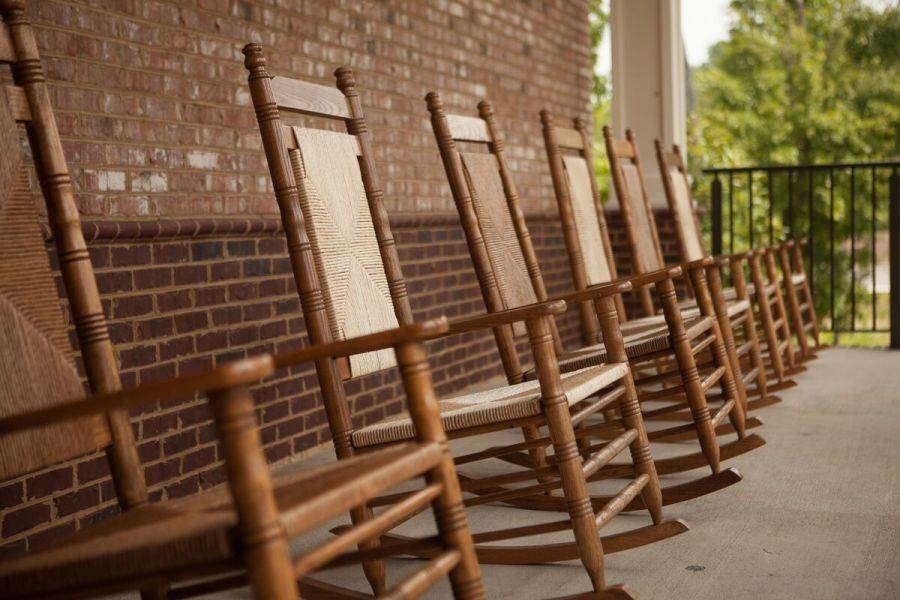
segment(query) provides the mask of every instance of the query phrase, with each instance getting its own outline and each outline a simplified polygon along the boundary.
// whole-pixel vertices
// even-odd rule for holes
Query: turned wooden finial
[[[585,120],[581,117],[574,117],[573,122],[574,128],[579,131],[586,131],[588,126]]]
[[[427,105],[428,110],[433,114],[443,111],[443,105],[442,101],[438,92],[434,91],[431,91],[426,94],[425,98]]]
[[[0,12],[3,16],[5,21],[9,22],[12,17],[24,18],[25,4],[24,0],[0,0]]]
[[[334,75],[336,78],[336,83],[339,90],[346,96],[352,96],[357,95],[355,75],[353,69],[348,66],[341,66],[334,71]]]
[[[266,70],[267,61],[263,51],[262,45],[257,43],[248,43],[243,47],[242,52],[245,57],[244,63],[246,68],[250,73],[249,78],[252,79],[260,77],[270,78]]]
[[[552,115],[550,111],[546,109],[542,109],[540,112],[540,118],[541,122],[545,129],[553,127],[553,119]]]
[[[630,128],[626,128],[625,135],[626,139],[633,144],[635,143],[635,136],[633,130]]]
[[[479,116],[484,119],[488,121],[493,118],[493,110],[492,103],[487,100],[482,100],[478,105]]]

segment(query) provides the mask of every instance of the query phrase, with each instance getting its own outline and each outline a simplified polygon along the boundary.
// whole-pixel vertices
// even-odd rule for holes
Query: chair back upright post
[[[98,289],[83,234],[69,174],[33,30],[25,14],[24,1],[2,0],[0,10],[15,54],[11,63],[14,85],[9,92],[23,92],[29,114],[25,124],[47,210],[49,223],[90,387],[94,393],[109,393],[121,389],[119,371],[109,334]],[[148,503],[148,492],[127,411],[117,410],[105,415],[113,443],[106,449],[118,502],[124,510]]]
[[[245,66],[248,71],[248,81],[277,202],[279,207],[291,265],[310,339],[313,344],[325,344],[333,341],[326,312],[323,292],[318,278],[309,238],[307,234],[300,205],[299,190],[294,180],[284,129],[261,45],[249,44],[244,48]],[[323,396],[324,404],[337,458],[347,458],[354,454],[351,439],[353,427],[341,375],[336,361],[330,358],[316,360],[315,365]]]
[[[370,135],[366,122],[352,70],[346,66],[336,69],[337,88],[345,95],[350,113],[350,117],[347,121],[347,130],[349,134],[356,136],[360,147],[360,167],[362,179],[389,288],[391,298],[399,324],[404,325],[413,323],[413,316],[406,282],[402,272],[396,243],[391,230],[388,214],[384,206],[384,193],[372,156]]]

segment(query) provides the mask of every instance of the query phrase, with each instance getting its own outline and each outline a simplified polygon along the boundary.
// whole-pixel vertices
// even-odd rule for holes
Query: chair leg
[[[755,253],[750,256],[751,275],[755,292],[755,302],[760,319],[769,352],[769,356],[774,374],[779,382],[785,381],[785,371],[783,359],[779,346],[778,336],[775,326],[768,294],[766,292],[766,287],[763,279],[758,255]]]
[[[387,592],[386,581],[386,566],[384,560],[366,560],[361,563],[364,574],[373,591],[377,595]],[[363,505],[350,510],[351,524],[357,525],[371,519],[373,515],[371,508],[367,505]],[[377,548],[380,542],[376,539],[363,542],[358,545],[361,550],[369,550]]]
[[[777,276],[775,263],[773,253],[776,250],[771,249],[767,249],[765,253],[766,266],[769,283],[774,285],[774,303],[776,307],[778,318],[781,322],[781,332],[787,342],[786,347],[786,352],[788,368],[792,370],[796,368],[797,364],[792,337],[789,325],[789,318],[786,310],[781,288],[781,283]]]
[[[224,462],[228,483],[238,517],[239,541],[254,597],[260,600],[295,600],[299,595],[285,531],[280,521],[268,465],[264,455],[258,430],[254,404],[248,390],[233,388],[210,393],[210,401],[224,456]]]
[[[811,332],[817,348],[821,345],[820,336],[819,325],[809,278],[806,276],[801,286],[804,293],[806,302],[808,306],[808,314],[811,325]],[[803,264],[800,247],[795,245],[793,249],[793,258],[796,271],[806,274]]]
[[[546,320],[542,318],[527,323],[529,340],[533,354],[541,390],[541,401],[554,451],[555,463],[559,474],[580,559],[591,581],[594,591],[600,592],[605,589],[603,549],[597,529],[593,507],[590,498],[565,394],[560,383],[559,372],[553,347],[553,338]]]
[[[787,303],[790,313],[790,321],[797,336],[801,354],[801,359],[804,360],[808,358],[810,354],[809,344],[804,325],[803,317],[800,310],[798,297],[796,287],[792,279],[792,273],[787,248],[783,246],[779,248],[779,257],[782,269],[782,275]]]
[[[630,446],[630,451],[636,475],[646,474],[649,478],[648,482],[642,491],[641,496],[654,524],[660,524],[663,520],[663,499],[655,463],[652,458],[649,442],[630,368],[623,381],[625,388],[625,394],[619,404],[623,423],[626,428],[635,430],[639,433]],[[587,438],[578,438],[582,441],[590,445]]]
[[[702,388],[699,374],[690,343],[687,337],[673,282],[668,278],[655,284],[670,334],[671,341],[686,397],[696,429],[701,448],[714,474],[720,472],[720,451],[715,429],[712,423],[706,397]]]
[[[438,401],[435,394],[424,347],[416,342],[398,346],[396,351],[408,400],[416,428],[417,439],[422,442],[440,443],[442,447],[442,461],[425,476],[429,483],[440,482],[442,491],[432,504],[440,538],[445,548],[458,550],[461,559],[449,574],[455,600],[483,600],[486,596],[473,540],[469,529],[460,485],[455,465],[447,443],[446,433],[441,425]]]

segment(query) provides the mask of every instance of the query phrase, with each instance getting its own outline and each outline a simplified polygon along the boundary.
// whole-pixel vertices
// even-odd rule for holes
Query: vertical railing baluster
[[[733,183],[733,171],[728,171],[729,213],[729,252],[733,254],[734,252],[734,218],[733,195],[734,188]]]
[[[753,201],[753,180],[752,176],[753,172],[752,169],[747,172],[748,196],[748,208],[749,228],[748,232],[749,248],[754,248],[754,224]]]
[[[871,272],[872,302],[871,300],[872,320],[872,331],[877,330],[877,287],[876,254],[877,247],[876,232],[877,214],[876,199],[876,169],[873,165],[871,169],[871,187],[870,192],[871,214],[871,259],[870,264]]]
[[[794,216],[793,199],[793,171],[789,168],[787,171],[787,185],[788,207],[788,222],[789,238],[794,240],[794,225],[793,220]]]
[[[850,331],[855,331],[856,313],[856,292],[855,287],[856,275],[855,271],[856,261],[856,248],[855,235],[856,231],[855,198],[855,167],[850,167],[850,204],[849,208],[850,212],[851,246],[851,326]]]
[[[711,230],[713,255],[718,256],[722,254],[723,239],[722,220],[722,184],[719,178],[718,172],[716,172],[711,186],[711,217],[712,221]]]
[[[769,204],[768,209],[768,244],[771,245],[774,243],[774,205],[773,182],[773,171],[769,169],[766,171],[767,175],[768,201]]]
[[[815,242],[814,213],[814,170],[811,166],[808,171],[807,183],[808,187],[807,207],[808,213],[808,233],[807,237],[808,259],[808,266],[807,270],[808,284],[810,291],[813,295],[815,281],[814,262],[815,253],[814,246]]]
[[[890,300],[890,348],[895,349],[900,349],[900,173],[895,165],[892,169],[889,186],[889,242]]]
[[[833,332],[838,332],[837,327],[835,301],[835,229],[834,225],[835,221],[834,186],[834,169],[829,167],[829,213],[830,217],[829,224],[830,254],[830,266],[829,270],[830,284],[830,311],[831,327]]]

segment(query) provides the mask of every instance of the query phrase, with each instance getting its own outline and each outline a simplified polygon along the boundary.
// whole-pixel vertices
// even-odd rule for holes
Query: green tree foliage
[[[732,18],[729,38],[711,48],[708,62],[693,71],[695,106],[688,123],[690,164],[698,184],[697,196],[701,203],[708,200],[710,179],[699,175],[706,167],[886,160],[900,155],[900,2],[875,4],[861,0],[733,0],[730,5]],[[859,198],[851,214],[849,172],[836,173],[833,191],[824,172],[810,179],[806,174],[776,175],[770,183],[762,174],[750,180],[743,175],[724,182],[726,196],[729,188],[734,190],[734,214],[725,213],[725,220],[735,222],[734,249],[748,246],[751,227],[757,243],[768,240],[770,189],[774,208],[770,224],[775,238],[789,235],[792,225],[798,238],[806,235],[811,219],[815,230],[814,257],[827,257],[832,251],[827,234],[833,225],[838,240],[848,240],[854,220],[856,235],[864,240],[856,253],[856,265],[870,265],[872,208],[869,202],[873,185],[868,170],[858,172],[852,182]],[[850,264],[848,243],[836,247],[837,277],[835,297],[839,313],[846,314]],[[825,261],[816,260],[817,302],[821,311],[830,305],[829,269]],[[886,202],[881,202],[874,215],[878,230],[886,226]],[[874,183],[876,195],[886,199],[887,183],[883,173]],[[752,209],[748,205],[752,185],[754,202]]]
[[[900,144],[900,8],[896,5],[880,10],[858,0],[734,0],[730,3],[733,20],[729,39],[711,47],[709,61],[693,73],[696,107],[690,123],[692,157],[703,166],[770,163],[805,163],[844,160],[862,160],[896,155]]]

